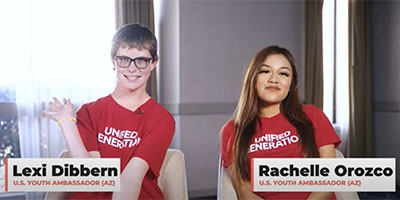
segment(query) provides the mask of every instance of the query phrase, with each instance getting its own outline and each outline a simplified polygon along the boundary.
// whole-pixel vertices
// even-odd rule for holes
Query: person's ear
[[[150,68],[151,66],[151,70],[155,69],[155,68],[158,63],[158,59],[155,59],[151,64]]]
[[[112,59],[113,68],[111,69],[116,70],[116,64],[114,59]]]

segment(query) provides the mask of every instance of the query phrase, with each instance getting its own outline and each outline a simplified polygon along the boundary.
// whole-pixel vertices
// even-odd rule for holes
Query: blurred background
[[[60,131],[56,124],[42,115],[42,110],[47,109],[47,102],[54,96],[61,98],[70,98],[77,108],[83,104],[109,94],[115,86],[115,76],[110,57],[111,40],[116,28],[128,23],[136,22],[147,26],[155,32],[159,43],[159,64],[148,84],[148,93],[172,113],[176,122],[176,132],[170,148],[181,149],[185,155],[189,198],[213,198],[217,193],[218,162],[220,145],[219,134],[221,128],[232,116],[240,93],[243,77],[248,64],[257,51],[269,45],[278,45],[289,49],[295,57],[300,79],[298,85],[302,102],[320,107],[331,121],[338,135],[343,141],[339,148],[347,157],[370,157],[399,158],[400,124],[400,50],[400,1],[383,1],[327,0],[323,1],[287,0],[283,1],[265,0],[105,0],[69,0],[5,0],[0,3],[0,176],[4,174],[4,158],[21,157],[28,158],[55,157],[66,148]],[[1,193],[0,199],[43,199],[45,193]],[[4,177],[0,177],[0,191],[4,191]],[[399,167],[397,167],[397,184],[400,179]]]

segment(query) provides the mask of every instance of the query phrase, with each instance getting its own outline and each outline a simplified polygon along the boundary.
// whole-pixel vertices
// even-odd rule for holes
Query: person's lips
[[[280,90],[280,88],[276,86],[267,86],[266,88],[267,90],[271,90],[275,91],[276,90]]]
[[[132,81],[136,80],[142,76],[138,75],[134,75],[124,74],[124,77],[130,81]]]

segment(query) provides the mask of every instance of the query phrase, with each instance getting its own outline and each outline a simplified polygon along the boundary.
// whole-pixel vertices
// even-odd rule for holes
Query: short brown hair
[[[113,59],[116,53],[121,46],[125,45],[129,47],[129,48],[146,49],[150,52],[153,62],[158,59],[157,50],[157,42],[156,38],[152,32],[146,27],[139,24],[128,24],[118,29],[114,36],[112,40],[111,59]]]

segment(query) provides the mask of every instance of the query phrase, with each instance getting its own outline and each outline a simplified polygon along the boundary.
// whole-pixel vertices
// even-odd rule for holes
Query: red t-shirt
[[[302,158],[302,148],[296,128],[284,117],[282,113],[280,113],[270,118],[265,118],[259,117],[262,126],[256,125],[256,134],[252,137],[249,149],[249,168],[251,158]],[[325,145],[334,144],[336,148],[342,140],[338,137],[329,121],[322,111],[316,107],[311,105],[303,105],[303,110],[314,126],[314,133],[317,149]],[[232,150],[235,134],[235,128],[234,121],[232,120],[227,122],[222,129],[221,150],[222,163],[223,167],[229,167],[232,163]],[[265,199],[305,199],[309,196],[310,192],[256,192],[256,194]],[[333,192],[330,199],[336,199]]]
[[[132,157],[138,157],[146,161],[149,166],[149,170],[143,180],[141,189],[139,199],[163,199],[163,195],[158,185],[159,172],[163,162],[168,147],[172,139],[175,129],[175,121],[170,113],[155,101],[151,98],[141,106],[134,112],[123,107],[114,100],[110,94],[93,102],[83,105],[78,111],[76,115],[79,132],[87,151],[98,151],[102,158],[120,158],[121,170],[121,174],[124,169]],[[113,193],[109,192],[75,192],[70,195],[68,199],[111,199]]]

